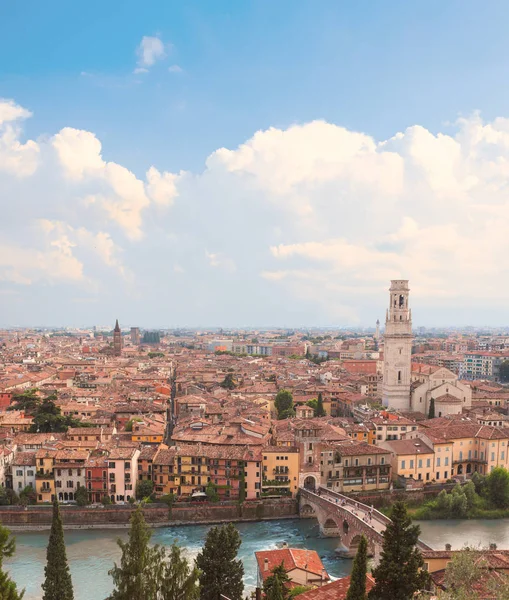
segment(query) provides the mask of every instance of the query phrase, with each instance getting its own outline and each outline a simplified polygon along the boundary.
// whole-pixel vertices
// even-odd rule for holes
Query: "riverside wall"
[[[231,502],[191,504],[177,503],[170,509],[165,504],[147,504],[144,508],[144,515],[147,522],[154,527],[188,524],[229,522],[234,521],[250,521],[289,518],[298,516],[298,504],[296,499],[280,499],[276,500],[248,501],[241,505]],[[131,505],[120,506],[116,505],[102,507],[80,507],[68,505],[61,505],[61,512],[64,528],[73,529],[102,528],[122,528],[128,526],[131,514],[136,507]],[[0,523],[14,530],[37,530],[50,528],[52,517],[52,507],[47,505],[24,506],[0,506]]]

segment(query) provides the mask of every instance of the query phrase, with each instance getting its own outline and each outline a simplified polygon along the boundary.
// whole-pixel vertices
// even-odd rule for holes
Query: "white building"
[[[411,358],[412,343],[413,337],[412,331],[411,312],[409,305],[409,293],[408,280],[392,280],[390,290],[390,304],[386,314],[386,320],[384,340],[384,357],[383,404],[391,409],[405,411],[410,410]]]
[[[11,464],[13,485],[13,490],[18,494],[27,487],[36,488],[35,482],[36,462],[35,452],[17,452]]]
[[[428,415],[432,398],[434,402],[434,411],[435,417],[443,417],[453,414],[460,414],[464,408],[471,408],[472,392],[470,387],[460,382],[457,375],[444,367],[415,363],[412,366],[411,380],[411,410],[423,413]]]

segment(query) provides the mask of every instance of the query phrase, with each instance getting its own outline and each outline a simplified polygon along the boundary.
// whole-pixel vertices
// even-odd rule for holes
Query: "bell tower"
[[[409,293],[408,280],[391,280],[389,307],[386,313],[384,343],[383,405],[395,410],[410,410],[411,354],[413,336],[412,332],[411,311],[409,307]]]
[[[119,326],[118,320],[117,318],[113,334],[114,339],[113,340],[113,345],[114,355],[117,356],[121,356],[122,346],[122,335],[121,330]]]

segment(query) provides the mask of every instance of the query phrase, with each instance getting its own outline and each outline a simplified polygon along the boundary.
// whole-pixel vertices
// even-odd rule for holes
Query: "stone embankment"
[[[148,523],[155,527],[190,524],[250,521],[290,518],[298,517],[298,502],[292,499],[246,501],[242,506],[234,502],[208,503],[176,503],[170,510],[166,504],[146,504],[144,511],[145,517]],[[65,529],[122,528],[128,527],[131,514],[135,507],[131,505],[118,506],[80,507],[62,504],[61,511]],[[42,530],[51,528],[52,507],[47,505],[25,506],[0,506],[0,522],[12,530]]]

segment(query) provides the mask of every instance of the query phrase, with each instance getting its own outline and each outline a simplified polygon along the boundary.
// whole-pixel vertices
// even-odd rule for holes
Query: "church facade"
[[[386,316],[384,347],[383,393],[382,398],[384,406],[397,411],[414,411],[429,415],[432,398],[434,406],[434,416],[439,417],[461,413],[464,408],[471,408],[472,394],[470,387],[460,382],[457,375],[445,368],[424,364],[412,364],[412,344],[413,340],[411,310],[409,306],[409,291],[408,280],[391,280],[389,306]]]

